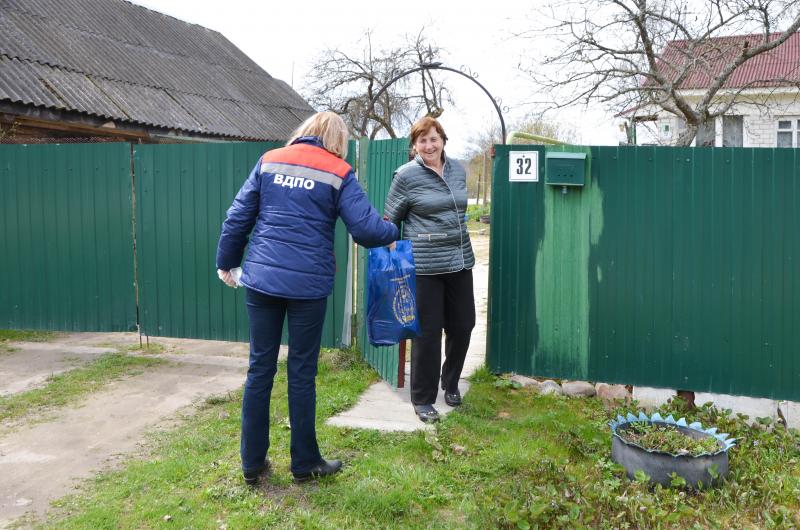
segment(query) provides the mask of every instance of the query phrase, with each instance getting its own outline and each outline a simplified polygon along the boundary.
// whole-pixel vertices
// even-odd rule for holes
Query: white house
[[[772,50],[753,57],[735,70],[714,99],[715,104],[723,105],[735,97],[735,103],[721,116],[716,118],[713,127],[700,127],[693,145],[743,147],[800,147],[800,34],[793,34],[784,43]],[[714,51],[716,59],[709,61],[709,54],[695,61],[678,91],[692,105],[698,103],[721,69],[743,48],[763,40],[763,35],[740,35],[710,39],[709,45]],[[650,142],[665,145],[674,144],[686,122],[660,109],[655,115],[655,129],[647,139],[640,136],[640,143]],[[674,64],[676,71],[693,58],[684,45],[686,41],[671,41],[661,56],[662,65]],[[770,39],[776,38],[781,34],[772,34]]]

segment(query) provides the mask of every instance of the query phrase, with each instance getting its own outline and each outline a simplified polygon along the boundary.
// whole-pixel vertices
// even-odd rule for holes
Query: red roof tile
[[[693,53],[687,50],[691,41],[679,40],[668,43],[659,61],[660,68],[670,77],[675,78],[681,72],[689,60],[694,62],[688,75],[678,88],[685,89],[701,89],[709,87],[721,70],[739,55],[745,46],[754,47],[763,43],[764,35],[744,35],[713,38],[695,48]],[[795,33],[778,47],[751,58],[734,71],[723,86],[728,88],[785,86],[800,82],[800,33]],[[770,34],[770,41],[777,39],[781,34]]]

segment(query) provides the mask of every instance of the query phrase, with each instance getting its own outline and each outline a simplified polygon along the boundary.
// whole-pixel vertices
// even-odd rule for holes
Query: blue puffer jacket
[[[229,270],[240,265],[250,236],[241,282],[244,286],[269,295],[298,299],[313,299],[327,297],[332,291],[336,266],[333,245],[336,219],[340,217],[356,242],[365,247],[383,246],[398,239],[400,233],[394,224],[383,220],[369,202],[349,164],[324,149],[317,137],[301,137],[290,146],[267,152],[260,160],[236,196],[223,224],[216,257],[217,269]]]

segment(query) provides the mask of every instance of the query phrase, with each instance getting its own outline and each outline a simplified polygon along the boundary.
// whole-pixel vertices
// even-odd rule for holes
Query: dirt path
[[[168,339],[150,339],[167,347],[165,353],[155,356],[168,360],[170,364],[147,370],[140,374],[113,382],[89,396],[78,405],[62,410],[53,421],[16,427],[0,436],[0,529],[5,527],[27,512],[43,514],[51,501],[68,494],[78,481],[112,465],[144,440],[144,433],[178,416],[179,412],[211,395],[223,394],[240,388],[243,383],[247,362],[247,344]],[[115,351],[110,345],[129,345],[139,340],[134,334],[70,334],[49,343],[11,344],[15,351],[4,353],[0,360],[5,392],[29,388],[45,375],[88,361],[106,351]],[[24,359],[36,360],[32,365],[25,365]]]
[[[43,385],[50,376],[69,370],[94,359],[107,352],[114,351],[116,348],[87,346],[73,346],[49,343],[13,343],[12,351],[0,352],[0,397],[26,391]]]

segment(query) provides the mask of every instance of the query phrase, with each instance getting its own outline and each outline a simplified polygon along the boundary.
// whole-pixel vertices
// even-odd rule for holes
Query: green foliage
[[[617,433],[625,440],[646,449],[666,452],[675,455],[682,455],[687,454],[695,456],[714,453],[720,449],[720,445],[713,436],[705,436],[696,439],[684,434],[676,426],[642,422],[632,422],[627,428],[618,429]]]
[[[505,378],[497,378],[494,382],[495,388],[521,388],[521,384],[511,379]]]
[[[685,479],[677,474],[678,473],[674,472],[669,475],[671,480],[670,479],[670,483],[671,487],[677,488],[681,488],[686,487],[687,483]]]
[[[132,352],[155,355],[166,352],[167,348],[162,344],[154,342],[144,342],[140,345],[137,341],[136,343],[118,347],[118,352]]]
[[[467,215],[469,220],[474,221],[479,221],[479,218],[484,215],[490,215],[491,204],[487,203],[486,205],[471,204],[467,206]]]
[[[7,342],[46,342],[51,340],[58,336],[57,332],[50,331],[30,330],[10,330],[0,329],[0,343]]]
[[[597,400],[538,395],[529,388],[515,388],[481,368],[473,376],[462,406],[435,425],[433,432],[391,433],[326,426],[326,417],[353,404],[376,376],[360,362],[343,361],[338,352],[323,352],[317,386],[318,405],[317,428],[323,455],[344,458],[347,467],[338,476],[309,485],[293,485],[289,471],[289,431],[283,427],[287,418],[285,364],[281,363],[270,410],[272,429],[269,454],[274,472],[258,489],[245,488],[238,471],[240,392],[208,405],[184,427],[155,436],[152,458],[131,461],[123,471],[106,474],[86,486],[81,494],[63,500],[47,525],[54,528],[221,528],[520,528],[792,528],[800,525],[800,434],[773,425],[750,427],[743,419],[707,406],[690,413],[686,419],[714,425],[740,439],[740,444],[731,450],[730,475],[721,487],[695,491],[683,491],[679,476],[673,478],[675,488],[649,485],[643,476],[628,481],[623,468],[610,460],[609,414]],[[662,414],[674,413],[680,402],[663,407]]]

